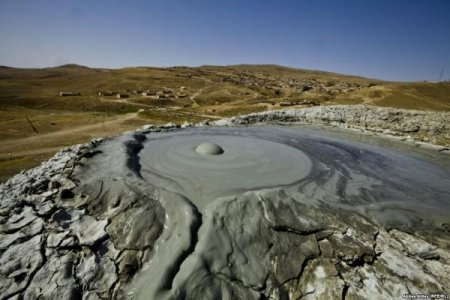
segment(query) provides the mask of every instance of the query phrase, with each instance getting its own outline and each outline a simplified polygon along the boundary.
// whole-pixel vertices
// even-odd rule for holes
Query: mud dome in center
[[[175,134],[168,134],[153,138],[144,143],[144,148],[140,151],[141,175],[146,181],[153,182],[171,191],[180,193],[186,196],[200,209],[218,197],[234,195],[251,190],[289,185],[299,181],[308,175],[311,170],[312,164],[308,157],[300,150],[287,145],[249,136],[238,136],[226,131],[220,134],[209,133]],[[217,155],[203,155],[195,151],[197,145],[201,144],[205,141],[212,142],[224,149],[224,153]]]

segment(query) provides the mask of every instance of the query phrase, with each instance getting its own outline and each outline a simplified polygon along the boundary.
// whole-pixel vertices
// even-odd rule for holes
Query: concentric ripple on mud
[[[407,216],[394,215],[390,221],[411,222],[429,216],[429,209],[439,213],[448,206],[450,178],[448,170],[404,154],[353,142],[312,135],[300,129],[256,128],[192,130],[174,133],[152,134],[144,144],[144,148],[140,152],[141,174],[144,179],[170,190],[184,195],[199,208],[219,197],[234,195],[247,191],[273,187],[288,187],[301,193],[309,198],[311,203],[323,202],[368,212],[378,215],[377,211],[383,211],[382,221],[387,221],[390,216],[385,209],[394,209],[400,211],[407,207]],[[200,156],[193,149],[203,141],[214,142],[224,148],[225,152],[218,156]]]
[[[249,136],[241,136],[231,133],[194,133],[190,134],[170,135],[148,141],[144,144],[144,148],[139,154],[142,166],[141,173],[145,180],[155,182],[168,189],[185,195],[198,207],[203,207],[218,197],[238,194],[244,191],[287,185],[298,181],[308,175],[311,170],[312,163],[303,152],[287,145]],[[206,140],[211,141],[225,149],[222,155],[200,155],[194,150],[196,145]]]

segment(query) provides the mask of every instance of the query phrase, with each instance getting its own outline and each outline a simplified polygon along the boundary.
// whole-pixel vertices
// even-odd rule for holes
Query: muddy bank
[[[235,299],[360,298],[397,298],[406,293],[449,293],[448,267],[450,263],[450,210],[449,157],[442,148],[419,147],[421,151],[411,151],[415,146],[390,139],[380,148],[381,139],[359,133],[329,130],[320,127],[288,126],[225,127],[188,125],[184,128],[147,126],[141,130],[108,140],[98,140],[61,151],[51,160],[34,169],[23,172],[0,186],[0,298],[22,297],[26,299],[46,298],[125,299],[183,299]],[[214,142],[225,150],[220,156],[206,157],[195,152],[195,146],[204,142]],[[238,122],[226,120],[218,124],[231,125]]]

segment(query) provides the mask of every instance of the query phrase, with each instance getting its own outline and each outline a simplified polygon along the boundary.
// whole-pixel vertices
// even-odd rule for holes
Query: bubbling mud
[[[169,190],[183,194],[197,206],[201,208],[219,197],[234,195],[247,191],[280,186],[290,185],[302,179],[310,173],[312,164],[309,158],[302,151],[281,143],[276,143],[268,140],[236,135],[231,132],[218,134],[214,132],[210,133],[194,132],[190,134],[172,135],[147,141],[144,145],[144,149],[140,152],[141,172],[144,179],[150,182],[155,182]],[[196,148],[194,147],[206,139],[215,142],[210,144],[202,144]],[[218,156],[219,149],[211,145],[219,145],[223,152]],[[197,155],[205,153],[210,155]]]
[[[195,149],[196,152],[203,155],[219,155],[223,153],[224,151],[222,147],[216,144],[212,143],[203,143],[198,146]]]

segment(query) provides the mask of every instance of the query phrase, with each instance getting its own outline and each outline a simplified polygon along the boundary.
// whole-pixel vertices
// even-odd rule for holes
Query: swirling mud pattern
[[[436,209],[434,217],[448,205],[450,178],[448,171],[411,157],[346,141],[329,139],[293,130],[270,128],[248,128],[244,129],[224,129],[190,130],[186,132],[150,136],[140,154],[142,167],[141,174],[145,181],[158,182],[160,186],[185,196],[199,208],[203,208],[220,197],[236,195],[248,191],[274,187],[290,187],[290,191],[296,191],[308,198],[310,203],[322,203],[360,210],[367,213],[394,209],[401,213],[404,206],[410,219],[405,216],[393,215],[391,221],[384,211],[379,222],[394,222],[400,218],[409,225],[417,221],[411,214]],[[211,141],[223,148],[224,154],[216,156],[200,155],[192,150],[205,141]]]
[[[132,197],[153,203],[150,209],[152,217],[145,219],[147,223],[130,229],[128,240],[152,251],[147,262],[125,289],[126,295],[139,299],[198,299],[229,298],[256,299],[271,293],[272,286],[279,286],[298,276],[302,265],[310,258],[318,255],[316,242],[308,234],[322,231],[335,216],[345,216],[348,212],[362,217],[372,226],[410,230],[444,230],[450,218],[450,171],[448,167],[411,154],[347,140],[328,134],[292,127],[254,127],[240,128],[192,128],[123,138],[102,146],[104,155],[92,159],[90,167],[83,171],[83,188],[86,193],[99,196],[91,209],[100,215],[112,207],[120,215],[125,208],[126,199]],[[102,181],[101,192],[95,182],[87,180],[100,170],[106,179]],[[117,195],[121,191],[121,203],[117,204]],[[297,249],[294,254],[287,254],[292,247]],[[127,178],[122,181],[113,178]]]

